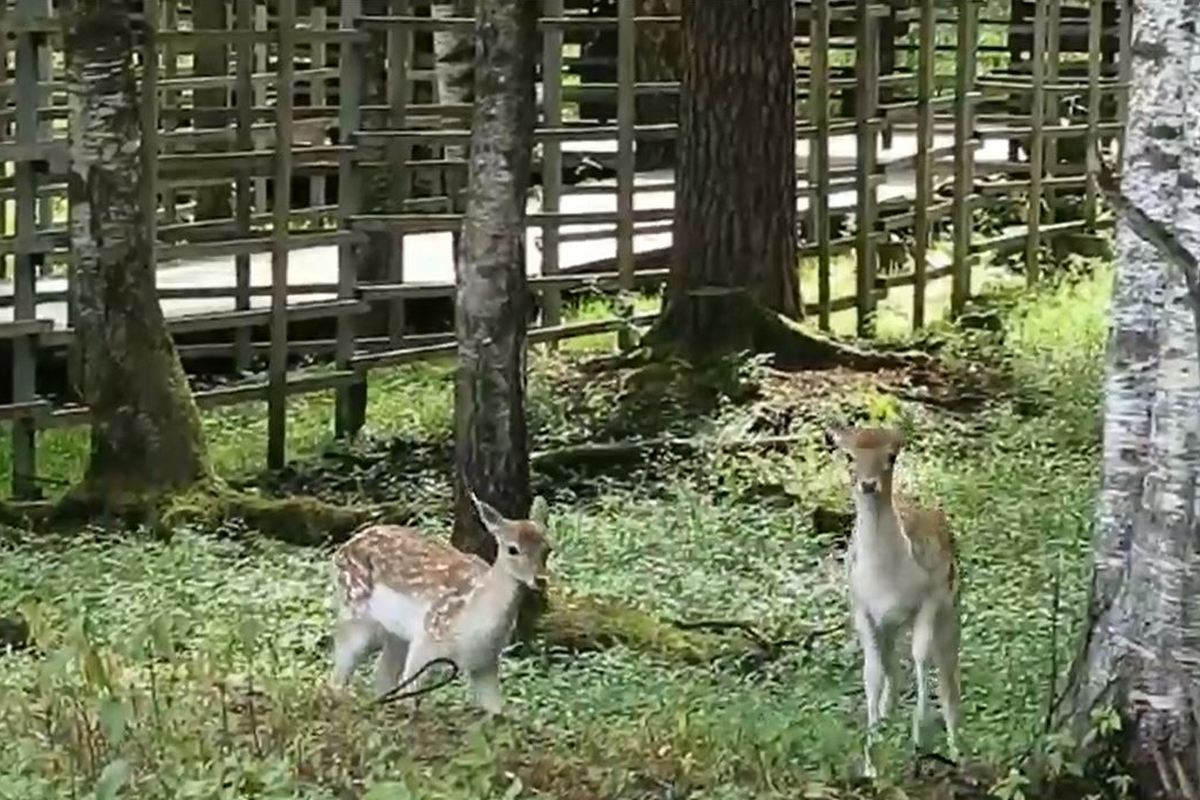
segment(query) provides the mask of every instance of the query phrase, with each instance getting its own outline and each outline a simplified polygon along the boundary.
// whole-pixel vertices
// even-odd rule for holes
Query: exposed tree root
[[[818,369],[838,366],[867,371],[927,364],[930,356],[921,352],[886,352],[866,349],[844,342],[800,324],[757,303],[748,293],[736,289],[722,292],[695,293],[682,302],[673,301],[644,339],[643,344],[659,357],[675,355],[694,362],[725,353],[744,351],[773,354],[777,367],[791,369]]]
[[[534,636],[546,646],[563,648],[576,653],[599,651],[619,647],[657,655],[665,659],[693,664],[709,663],[717,658],[732,642],[745,641],[737,636],[719,636],[704,632],[684,631],[669,623],[617,601],[603,598],[557,592],[550,595],[548,606],[536,621]]]
[[[699,665],[725,659],[734,660],[743,671],[752,671],[777,658],[792,647],[810,651],[816,639],[830,632],[824,629],[809,630],[802,637],[777,640],[770,640],[748,623],[728,620],[667,621],[611,599],[559,592],[550,594],[548,606],[535,623],[532,633],[543,645],[579,653],[622,647],[670,661]]]

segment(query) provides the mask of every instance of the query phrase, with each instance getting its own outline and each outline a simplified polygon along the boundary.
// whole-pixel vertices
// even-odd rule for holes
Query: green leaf
[[[405,783],[399,782],[394,782],[390,781],[373,784],[363,796],[362,800],[408,800],[413,796]]]
[[[102,659],[95,649],[88,645],[80,652],[82,674],[87,685],[94,688],[102,688],[111,692],[111,685],[106,667]]]
[[[254,647],[262,632],[262,626],[256,618],[251,616],[247,616],[242,619],[239,625],[239,635],[243,648],[248,652],[253,651]]]
[[[99,712],[99,716],[104,735],[113,746],[119,745],[124,738],[126,732],[129,717],[128,710],[125,704],[118,700],[109,698],[101,701]]]
[[[118,759],[105,766],[95,786],[95,793],[97,800],[112,800],[117,797],[121,789],[128,781],[131,775],[131,768],[127,761]]]

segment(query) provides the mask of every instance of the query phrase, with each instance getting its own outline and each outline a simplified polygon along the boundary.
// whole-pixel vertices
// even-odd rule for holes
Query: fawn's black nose
[[[877,492],[878,488],[878,481],[873,479],[866,480],[861,480],[860,485],[861,489],[864,494],[873,494]]]

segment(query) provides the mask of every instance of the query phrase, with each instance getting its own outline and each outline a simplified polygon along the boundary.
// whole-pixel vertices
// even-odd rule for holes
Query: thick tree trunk
[[[177,354],[169,336],[156,294],[152,246],[142,203],[143,169],[141,154],[142,131],[133,65],[134,39],[130,7],[139,3],[104,0],[71,0],[63,11],[70,107],[69,138],[71,170],[69,177],[71,243],[76,264],[78,310],[77,331],[84,359],[84,393],[93,413],[91,455],[84,489],[100,500],[180,488],[208,478],[209,470],[199,416]]]
[[[231,184],[198,187],[196,198],[196,220],[224,219],[232,216]],[[194,56],[194,68],[196,76],[225,76],[229,69],[229,54],[224,43],[217,41],[197,45]],[[228,24],[225,0],[193,0],[193,26],[199,30],[224,30]],[[217,109],[227,106],[228,91],[224,88],[195,89],[195,102],[198,108]],[[220,111],[203,111],[196,114],[195,124],[197,128],[214,129],[225,129],[233,123]],[[214,149],[209,146],[199,149]]]
[[[680,103],[680,136],[677,169],[673,251],[667,309],[656,333],[676,341],[686,354],[699,355],[751,345],[748,332],[725,323],[738,296],[748,296],[756,305],[796,320],[801,312],[796,257],[793,32],[792,0],[758,0],[754,4],[688,2],[682,8],[684,67]]]
[[[1200,478],[1200,379],[1195,302],[1178,267],[1125,223],[1118,233],[1118,260],[1106,383],[1103,470],[1094,547],[1095,566],[1088,628],[1066,697],[1064,721],[1082,731],[1096,707],[1112,705],[1129,721],[1122,751],[1144,797],[1184,796],[1183,780],[1200,787],[1196,726],[1200,680],[1200,555],[1197,551],[1197,482]],[[1134,75],[1123,182],[1124,200],[1170,231],[1190,253],[1200,252],[1200,124],[1200,74],[1189,62],[1196,51],[1199,11],[1183,0],[1164,0],[1139,6],[1132,54]]]
[[[529,181],[534,117],[534,74],[538,4],[521,0],[478,0],[476,11],[476,102],[473,116],[467,206],[457,257],[456,333],[458,341],[455,410],[457,480],[454,545],[492,559],[496,546],[480,525],[465,489],[469,488],[510,518],[524,518],[530,504],[529,451],[525,419],[525,362],[528,297],[525,268],[525,201]]]

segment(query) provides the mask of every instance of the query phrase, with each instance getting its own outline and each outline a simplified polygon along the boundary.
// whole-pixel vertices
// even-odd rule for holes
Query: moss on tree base
[[[311,497],[271,498],[237,492],[216,480],[173,492],[134,492],[101,494],[83,485],[68,494],[45,515],[45,526],[57,529],[89,522],[125,528],[144,527],[166,533],[185,525],[203,529],[217,529],[230,520],[242,520],[252,529],[269,538],[300,546],[320,546],[336,544],[346,540],[358,527],[371,522],[404,523],[412,518],[411,509],[403,504],[348,506],[333,505]]]
[[[731,289],[726,291],[693,293],[671,301],[663,315],[642,341],[653,357],[678,356],[694,363],[735,352],[773,353],[777,367],[796,369],[817,369],[841,366],[861,370],[904,367],[927,362],[928,356],[920,352],[902,353],[872,351],[843,342],[823,333],[812,330],[758,303],[745,290]]]

